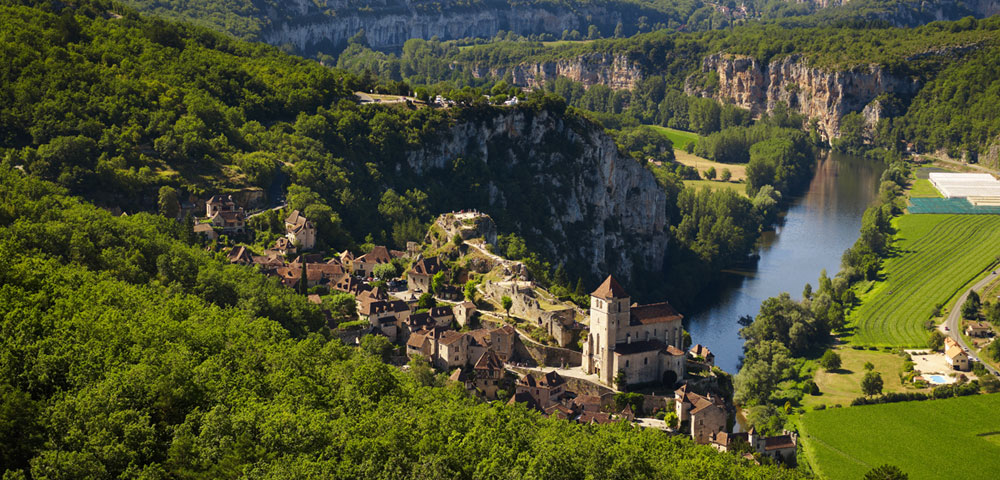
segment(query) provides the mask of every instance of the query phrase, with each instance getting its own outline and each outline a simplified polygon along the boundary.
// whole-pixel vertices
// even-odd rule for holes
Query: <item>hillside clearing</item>
[[[699,189],[706,187],[712,190],[730,190],[742,195],[746,195],[746,188],[745,184],[739,183],[715,181],[703,180],[683,180],[685,187]]]
[[[651,128],[670,139],[674,147],[675,151],[679,150],[684,151],[687,144],[698,141],[701,137],[697,133],[679,130],[671,128],[653,125],[650,125]]]
[[[848,338],[851,343],[865,345],[920,347],[925,345],[928,333],[922,324],[931,318],[936,306],[943,305],[970,281],[993,264],[1000,253],[1000,215],[953,215],[925,214],[921,215],[904,215],[893,220],[897,233],[892,247],[895,253],[885,261],[880,272],[880,280],[871,285],[871,289],[860,296],[861,305],[851,313],[847,321],[854,330]]]
[[[836,480],[860,478],[873,467],[887,463],[899,466],[912,480],[950,478],[991,478],[1000,466],[1000,394],[844,408],[808,412],[800,418],[800,432],[805,454],[819,477]]]
[[[913,183],[908,195],[912,198],[941,198],[942,196],[939,192],[928,179],[916,179]]]
[[[855,398],[863,396],[861,388],[861,382],[865,374],[864,364],[870,361],[875,367],[875,371],[881,373],[884,383],[883,392],[916,391],[912,389],[905,389],[902,384],[898,375],[902,368],[904,358],[899,355],[883,351],[857,350],[847,347],[841,347],[836,349],[842,360],[842,367],[832,372],[821,369],[817,370],[813,378],[820,390],[820,395],[805,395],[802,401],[803,405],[808,409],[815,405],[825,404],[828,408],[837,404],[848,406]]]

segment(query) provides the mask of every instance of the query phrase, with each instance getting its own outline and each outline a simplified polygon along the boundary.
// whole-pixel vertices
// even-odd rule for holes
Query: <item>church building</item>
[[[684,377],[686,364],[685,354],[679,347],[683,343],[682,316],[667,302],[639,306],[630,303],[630,297],[613,277],[609,276],[591,295],[590,314],[590,331],[583,346],[582,368],[585,373],[598,375],[602,384],[613,386],[618,372],[624,372],[627,384],[663,382],[669,387]]]

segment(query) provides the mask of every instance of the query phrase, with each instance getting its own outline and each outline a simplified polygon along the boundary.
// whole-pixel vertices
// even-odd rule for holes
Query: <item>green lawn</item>
[[[836,350],[843,362],[841,368],[831,373],[819,368],[814,375],[814,380],[820,390],[820,395],[805,395],[801,403],[808,409],[815,405],[824,404],[830,407],[837,404],[848,406],[854,399],[863,395],[860,385],[865,373],[864,366],[866,362],[871,362],[875,367],[875,371],[881,373],[884,383],[883,392],[914,391],[918,390],[904,388],[898,375],[902,368],[904,359],[899,355],[883,351],[857,350],[847,347],[841,347]]]
[[[883,280],[876,282],[869,291],[860,296],[861,305],[851,313],[847,323],[856,328],[847,339],[850,343],[866,345],[907,346],[924,346],[928,335],[922,324],[930,319],[935,305],[945,303],[969,282],[992,264],[1000,253],[1000,215],[952,215],[924,214],[920,215],[904,215],[895,219],[896,239],[893,244],[896,254],[884,262],[881,272]]]
[[[685,187],[700,189],[707,186],[709,188],[713,190],[722,190],[724,189],[731,190],[741,195],[746,195],[746,185],[741,183],[701,180],[684,180]]]
[[[1000,393],[947,399],[810,411],[800,418],[800,434],[806,457],[816,473],[826,479],[858,479],[873,467],[886,463],[898,466],[913,480],[951,478],[974,479],[993,478],[1000,469]]]
[[[675,149],[683,151],[688,143],[699,141],[700,136],[696,133],[679,130],[660,126],[650,125],[651,128],[663,134],[670,139]]]
[[[912,185],[909,195],[912,198],[941,198],[942,196],[939,192],[928,179],[916,179]]]

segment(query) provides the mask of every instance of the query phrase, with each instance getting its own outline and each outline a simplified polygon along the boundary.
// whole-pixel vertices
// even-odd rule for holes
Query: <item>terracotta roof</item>
[[[674,356],[684,356],[684,352],[678,348],[672,345],[668,345],[664,351],[666,354]]]
[[[438,257],[430,257],[421,259],[414,264],[410,271],[411,274],[422,275],[433,275],[441,271],[441,266]]]
[[[478,345],[484,347],[489,347],[490,343],[490,332],[485,329],[478,329],[467,332],[473,341],[473,344]]]
[[[445,345],[450,345],[461,339],[465,336],[464,334],[453,330],[450,330],[443,333],[439,339],[439,343]]]
[[[964,355],[965,353],[963,349],[956,345],[949,348],[946,353],[946,356],[953,359],[960,355]]]
[[[548,416],[553,417],[560,419],[567,420],[572,417],[576,413],[572,409],[560,404],[555,404],[544,410]]]
[[[232,262],[252,262],[253,259],[250,251],[244,246],[239,246],[232,249],[228,255],[228,259]]]
[[[591,296],[603,299],[618,298],[626,298],[629,296],[621,285],[610,275],[606,279],[595,291],[591,293]]]
[[[511,325],[505,325],[503,326],[491,331],[491,333],[495,332],[509,335],[513,335],[517,332],[516,331]]]
[[[737,442],[748,442],[748,433],[746,432],[735,433],[721,432],[716,432],[710,437],[712,442],[727,447]]]
[[[357,258],[357,261],[368,263],[382,264],[391,262],[391,257],[385,246],[375,246],[372,251],[362,256]]]
[[[340,256],[341,261],[349,261],[354,260],[355,256],[348,250],[343,251]]]
[[[704,397],[700,397],[693,405],[693,407],[689,413],[693,415],[711,407],[715,407],[722,408],[722,404],[718,401],[714,401]]]
[[[302,225],[306,223],[307,219],[303,216],[302,216],[298,210],[293,210],[288,216],[285,220],[286,223],[294,225]]]
[[[309,294],[307,297],[308,301],[315,304],[320,305],[323,303],[321,296],[317,294]]]
[[[422,332],[413,332],[410,336],[407,342],[406,346],[416,349],[422,349],[427,339],[427,334]]]
[[[475,309],[476,307],[475,303],[474,303],[470,301],[466,301],[459,303],[458,306],[461,306],[466,309]]]
[[[193,232],[198,233],[205,233],[214,231],[211,224],[205,223],[196,223],[193,228]]]
[[[573,399],[573,404],[582,410],[589,411],[601,411],[601,399],[599,396],[591,395],[579,395]]]
[[[765,440],[765,451],[796,447],[796,444],[791,435],[785,435],[766,437]]]
[[[705,347],[700,344],[697,344],[690,349],[692,354],[705,358],[711,355],[713,355],[711,351],[706,347]]]
[[[504,364],[497,353],[491,349],[487,349],[477,362],[475,366],[475,370],[504,370]]]
[[[534,387],[553,388],[561,385],[565,383],[565,381],[556,371],[552,371],[545,374],[538,379],[537,379],[531,374],[526,375],[520,382],[530,387]]]
[[[449,377],[449,380],[456,381],[460,381],[462,374],[463,373],[461,368],[457,368]]]
[[[667,302],[631,307],[630,312],[630,325],[641,325],[678,321],[684,318]]]

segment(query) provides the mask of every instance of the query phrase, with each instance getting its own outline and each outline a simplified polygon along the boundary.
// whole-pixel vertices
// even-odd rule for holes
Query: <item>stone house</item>
[[[494,350],[488,349],[480,357],[473,368],[474,376],[473,384],[476,389],[480,391],[487,399],[492,400],[496,399],[496,394],[502,380],[506,373],[503,360],[500,357]]]
[[[286,237],[279,237],[275,242],[272,248],[272,250],[278,253],[283,256],[293,255],[297,253],[297,248],[293,242],[293,241]]]
[[[469,324],[473,315],[476,311],[476,305],[470,301],[465,301],[455,305],[453,308],[455,318],[459,325],[463,327]]]
[[[715,356],[708,348],[699,344],[695,344],[689,351],[689,357],[693,360],[698,361],[698,359],[709,366],[714,366],[714,362]]]
[[[452,308],[449,306],[439,306],[429,309],[428,314],[438,327],[447,327],[451,325],[455,318]]]
[[[716,395],[701,395],[689,390],[686,384],[675,391],[675,412],[680,422],[689,424],[691,435],[695,442],[701,444],[710,444],[712,435],[725,430],[728,416],[724,399]]]
[[[221,230],[226,233],[242,233],[245,229],[245,216],[243,208],[237,206],[231,195],[215,195],[206,202],[206,215],[210,220],[212,226]]]
[[[296,244],[303,250],[310,250],[315,247],[316,237],[316,229],[312,222],[307,219],[297,210],[293,210],[285,220],[286,238]]]
[[[557,372],[553,371],[543,375],[538,379],[529,374],[518,380],[515,387],[518,394],[524,393],[531,396],[541,409],[545,410],[561,401],[566,391],[566,381]]]
[[[677,380],[683,378],[686,371],[685,353],[675,346],[682,344],[682,316],[667,302],[640,306],[630,304],[629,296],[613,277],[608,277],[591,295],[590,320],[590,331],[583,345],[582,368],[585,373],[598,375],[602,384],[612,386],[619,372],[624,372],[628,384],[662,382],[671,388]]]
[[[211,218],[218,213],[228,211],[233,212],[241,210],[236,204],[231,195],[215,195],[206,200],[206,210],[205,217]]]
[[[433,276],[442,270],[441,263],[437,257],[431,257],[429,258],[422,258],[417,260],[406,274],[408,287],[411,291],[426,292],[431,292],[431,284]]]
[[[468,354],[469,336],[453,330],[448,330],[441,335],[438,341],[438,352],[435,358],[435,365],[438,369],[445,370],[463,366],[468,363]]]
[[[355,274],[364,277],[371,277],[375,266],[392,262],[392,257],[385,246],[375,246],[372,251],[353,260],[352,265]]]
[[[209,240],[218,240],[218,235],[215,231],[212,225],[208,223],[199,223],[194,224],[193,228],[193,232],[197,235],[201,235],[205,237]]]
[[[721,432],[715,434],[710,437],[710,445],[721,453],[741,449],[745,449],[768,457],[791,466],[797,465],[797,434],[786,430],[780,435],[765,437],[757,434],[755,428],[751,428],[748,432],[733,433]]]

